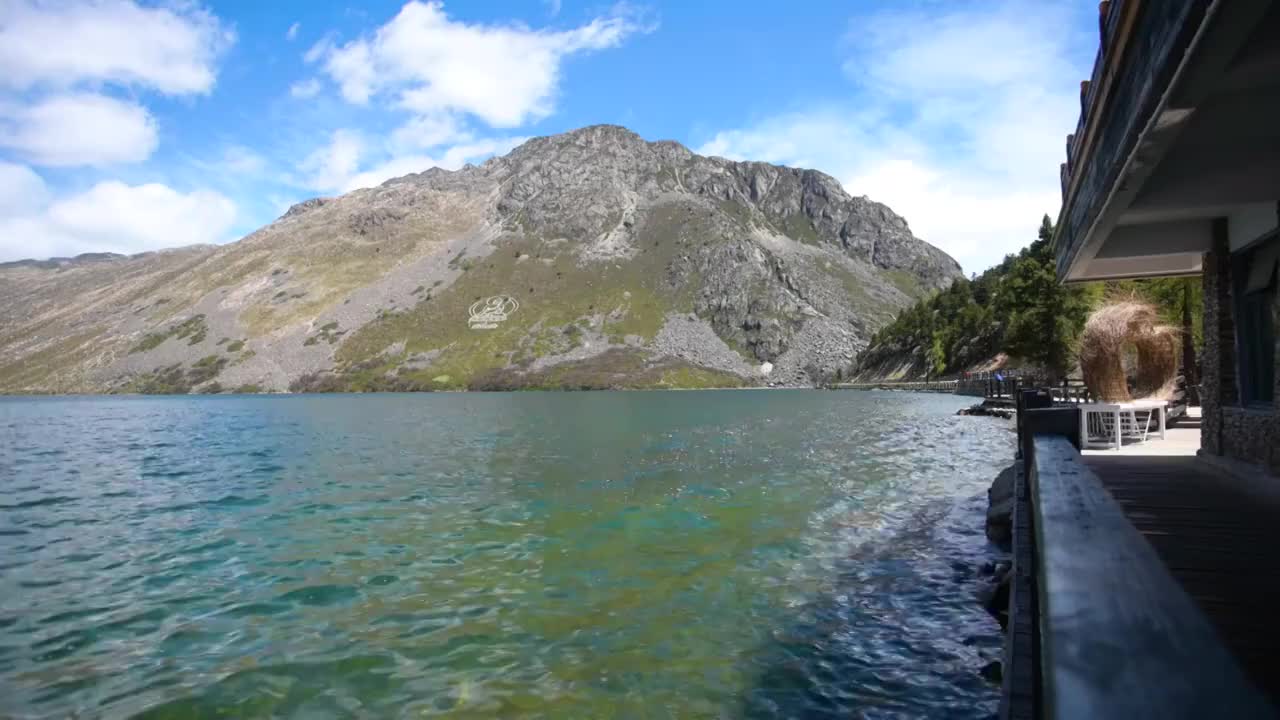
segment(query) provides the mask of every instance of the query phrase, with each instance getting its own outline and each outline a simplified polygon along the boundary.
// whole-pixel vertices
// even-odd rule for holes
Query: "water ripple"
[[[998,630],[971,599],[972,571],[990,552],[981,531],[982,491],[1014,443],[999,423],[951,416],[964,401],[937,395],[771,392],[162,398],[0,399],[0,469],[0,516],[0,685],[5,711],[24,717],[96,716],[157,718],[466,715],[552,717],[990,716],[998,693],[976,670],[999,650]]]

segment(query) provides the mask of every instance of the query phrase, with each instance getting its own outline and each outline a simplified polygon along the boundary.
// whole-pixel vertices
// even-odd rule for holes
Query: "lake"
[[[977,670],[1000,653],[999,628],[974,599],[976,567],[993,556],[982,532],[986,487],[1014,452],[1009,423],[953,415],[971,399],[902,393],[763,390],[679,392],[55,398],[0,398],[0,717],[494,717],[990,717],[999,693]]]

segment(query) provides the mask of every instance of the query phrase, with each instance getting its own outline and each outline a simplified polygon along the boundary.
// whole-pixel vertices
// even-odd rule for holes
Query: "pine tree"
[[[1068,373],[1075,364],[1076,342],[1087,316],[1097,297],[1097,289],[1062,284],[1057,280],[1055,260],[1051,246],[1054,228],[1047,214],[1043,219],[1037,240],[1019,255],[1000,284],[1000,308],[1007,319],[1003,345],[1005,352],[1035,363],[1060,376]]]

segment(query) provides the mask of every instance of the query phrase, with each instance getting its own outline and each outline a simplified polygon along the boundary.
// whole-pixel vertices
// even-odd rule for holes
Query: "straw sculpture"
[[[1135,384],[1135,391],[1139,397],[1169,399],[1176,388],[1181,332],[1179,328],[1166,325],[1156,325],[1147,332],[1134,337],[1134,342],[1137,352],[1137,366]]]
[[[1157,397],[1172,391],[1176,379],[1179,330],[1173,327],[1156,324],[1158,318],[1156,310],[1151,304],[1134,300],[1124,300],[1110,303],[1096,310],[1087,320],[1080,340],[1080,360],[1085,383],[1096,398],[1103,402],[1126,402],[1131,400],[1124,364],[1126,348],[1136,348],[1137,366],[1135,388],[1139,395]]]

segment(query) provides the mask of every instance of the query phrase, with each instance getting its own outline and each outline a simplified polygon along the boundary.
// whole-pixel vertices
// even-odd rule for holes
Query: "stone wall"
[[[1275,333],[1275,340],[1274,355],[1276,366],[1275,379],[1275,388],[1273,396],[1275,406],[1272,418],[1269,451],[1270,455],[1268,460],[1270,472],[1275,475],[1280,476],[1280,288],[1278,288],[1273,302],[1272,314]],[[1278,204],[1278,212],[1280,212],[1280,204]]]
[[[1226,407],[1221,410],[1222,439],[1220,455],[1265,466],[1274,474],[1280,474],[1280,414],[1274,411],[1235,407]]]
[[[1275,358],[1277,362],[1275,407],[1270,410],[1240,407],[1236,376],[1236,344],[1231,287],[1231,262],[1225,220],[1215,222],[1213,247],[1204,257],[1204,339],[1201,396],[1203,416],[1201,431],[1202,452],[1257,464],[1267,469],[1273,474],[1280,475],[1280,333],[1277,334]],[[1280,292],[1272,309],[1278,330],[1280,328]]]
[[[1214,224],[1212,250],[1204,256],[1202,277],[1204,305],[1203,324],[1204,344],[1203,348],[1201,398],[1203,415],[1201,446],[1204,452],[1214,455],[1222,455],[1222,406],[1236,404],[1234,344],[1234,326],[1231,314],[1231,271],[1226,221],[1221,219]]]

